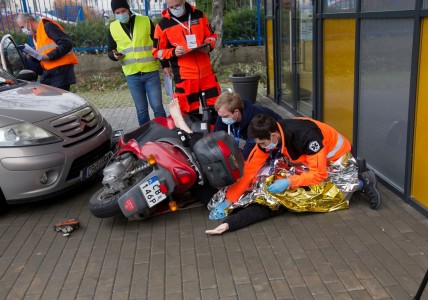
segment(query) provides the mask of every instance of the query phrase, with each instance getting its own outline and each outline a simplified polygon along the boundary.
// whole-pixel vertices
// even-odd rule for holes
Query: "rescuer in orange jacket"
[[[277,121],[267,114],[261,114],[253,118],[248,128],[248,135],[254,139],[258,146],[253,149],[245,163],[243,177],[227,189],[226,200],[218,205],[210,214],[210,218],[218,213],[220,219],[225,216],[224,209],[228,208],[232,202],[236,202],[248,188],[259,171],[269,158],[274,159],[280,154],[289,159],[291,163],[302,163],[308,167],[308,172],[277,180],[266,188],[270,193],[280,193],[289,188],[294,188],[319,184],[328,178],[327,168],[330,162],[335,162],[352,149],[349,141],[332,127],[322,122],[307,118],[286,119]],[[380,194],[376,187],[376,178],[373,171],[367,169],[359,171],[359,189],[369,197],[371,209],[377,209],[381,203]],[[268,217],[270,213],[268,208],[263,211],[257,211],[258,216],[249,216],[251,204],[248,208],[244,208],[240,213],[248,215],[241,215],[239,222],[242,228],[242,220],[258,221]],[[209,234],[218,234],[230,229],[227,221],[212,231],[208,231]]]
[[[69,91],[70,85],[76,83],[76,79],[74,71],[74,65],[78,63],[77,57],[73,50],[73,45],[71,40],[64,31],[60,24],[53,20],[47,18],[43,18],[39,21],[34,18],[31,14],[21,13],[17,17],[16,22],[25,34],[33,37],[33,41],[37,51],[42,55],[40,63],[43,69],[43,73],[40,82],[42,83]]]
[[[175,87],[174,98],[178,99],[180,105],[181,111],[187,113],[198,112],[200,106],[199,101],[203,91],[209,107],[213,106],[220,92],[220,87],[212,68],[209,53],[215,46],[217,36],[213,31],[207,18],[203,12],[190,5],[184,0],[166,0],[167,8],[163,10],[161,19],[156,26],[154,37],[154,45],[152,53],[154,57],[170,63],[171,68],[164,68],[164,72],[168,77],[174,75]]]

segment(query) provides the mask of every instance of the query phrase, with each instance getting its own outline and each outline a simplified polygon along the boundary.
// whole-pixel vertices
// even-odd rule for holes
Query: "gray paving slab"
[[[55,199],[37,203],[14,206],[0,216],[0,299],[306,299],[412,299],[428,267],[428,220],[385,187],[380,185],[383,201],[381,209],[372,211],[364,199],[353,199],[348,210],[322,214],[298,214],[288,213],[221,236],[206,236],[204,231],[217,225],[218,221],[209,221],[206,208],[201,207],[155,217],[143,222],[130,222],[122,217],[99,219],[92,216],[88,209],[88,199],[101,186],[96,180]],[[114,109],[100,109],[101,113],[116,128],[122,128],[127,131],[137,127],[135,108],[129,107]],[[67,238],[54,231],[52,225],[58,218],[79,218],[81,227]],[[284,116],[291,117],[284,109],[263,98],[259,98],[258,102],[273,108]],[[421,299],[428,299],[428,289]]]

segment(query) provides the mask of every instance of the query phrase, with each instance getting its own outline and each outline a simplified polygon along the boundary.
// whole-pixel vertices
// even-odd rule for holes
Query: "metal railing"
[[[0,35],[10,33],[18,43],[31,42],[21,31],[15,23],[15,19],[18,13],[23,12],[31,13],[37,18],[47,17],[59,22],[67,33],[72,39],[76,51],[101,51],[107,49],[107,32],[109,23],[115,18],[110,6],[110,0],[23,0],[19,1],[13,0],[0,0]],[[225,0],[223,24],[223,45],[261,45],[264,41],[264,25],[261,0]],[[140,14],[149,16],[155,24],[160,18],[162,11],[165,7],[164,1],[156,0],[141,1],[133,0],[128,0],[132,11]],[[193,0],[189,2],[205,12],[211,20],[212,0],[197,0],[195,4]]]

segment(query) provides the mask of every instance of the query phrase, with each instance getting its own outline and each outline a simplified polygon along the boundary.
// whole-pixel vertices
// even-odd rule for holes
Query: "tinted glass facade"
[[[397,192],[401,197],[428,215],[428,191],[425,187],[428,143],[428,71],[428,0],[327,0],[310,2],[301,0],[272,0],[277,3],[279,17],[273,24],[274,35],[279,37],[273,61],[277,69],[275,87],[283,92],[275,100],[297,115],[316,118],[335,127],[352,142],[355,155],[366,159],[368,164],[385,185]],[[312,23],[308,20],[312,16]]]

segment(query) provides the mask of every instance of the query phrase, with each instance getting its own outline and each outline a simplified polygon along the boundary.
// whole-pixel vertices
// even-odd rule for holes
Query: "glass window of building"
[[[356,10],[356,0],[324,0],[323,4],[324,6],[324,13],[336,13],[355,12]]]
[[[424,0],[423,4],[423,8],[428,8],[428,0]]]
[[[362,0],[362,8],[361,8],[363,12],[384,11],[388,11],[409,10],[414,10],[415,8],[415,1],[417,0]]]
[[[370,166],[398,190],[404,191],[408,117],[413,31],[414,19],[366,19],[361,21],[360,79],[358,113],[358,156],[363,157],[374,164]]]

